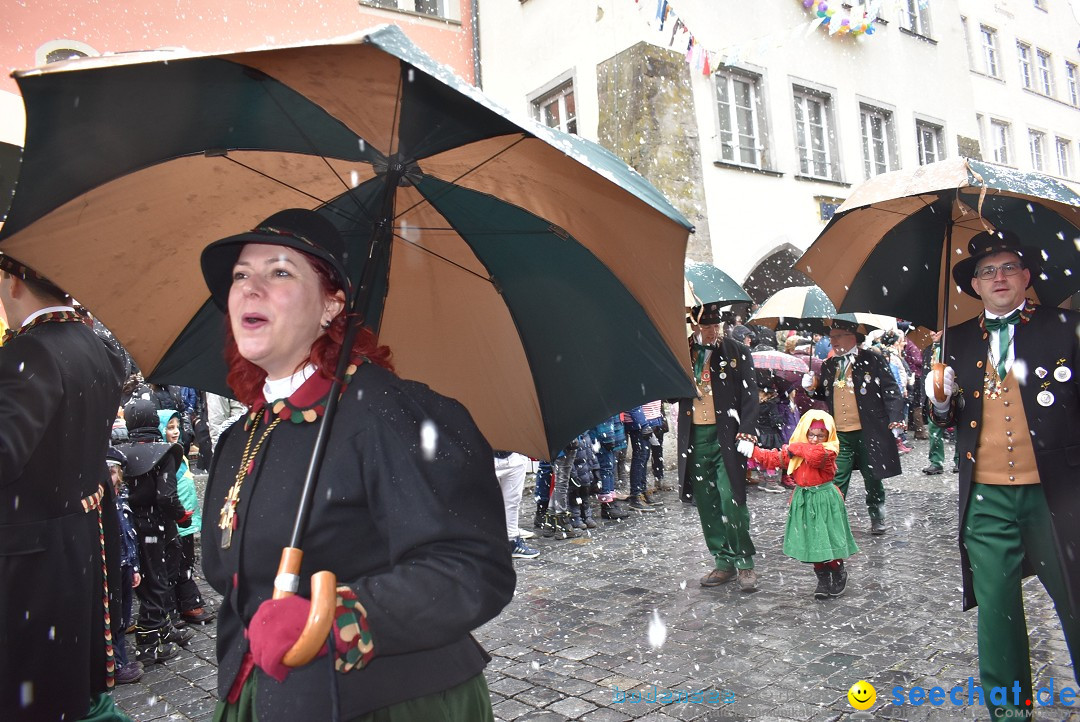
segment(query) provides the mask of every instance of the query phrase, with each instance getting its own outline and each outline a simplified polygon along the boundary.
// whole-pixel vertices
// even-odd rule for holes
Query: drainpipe
[[[481,59],[479,29],[479,0],[469,0],[470,21],[472,33],[472,58],[474,70],[474,78],[475,84],[478,88],[482,88]]]

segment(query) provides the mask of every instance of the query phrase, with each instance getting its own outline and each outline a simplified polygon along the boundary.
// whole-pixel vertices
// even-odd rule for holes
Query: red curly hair
[[[267,374],[263,369],[241,356],[231,328],[231,320],[226,310],[225,339],[225,356],[229,369],[226,381],[240,402],[252,406],[264,400],[262,390]],[[332,380],[344,339],[347,315],[343,309],[331,322],[330,327],[314,341],[308,356],[297,366],[297,370],[309,363],[316,365],[319,375]],[[377,336],[367,327],[361,326],[358,330],[353,344],[351,361],[358,365],[365,360],[392,371],[391,352],[388,346],[378,344]],[[319,279],[323,291],[329,296],[342,289],[330,265],[321,259],[305,254],[304,258],[309,262]]]

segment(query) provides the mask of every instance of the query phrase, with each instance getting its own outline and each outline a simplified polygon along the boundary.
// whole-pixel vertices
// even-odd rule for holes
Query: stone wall
[[[597,87],[599,111],[598,141],[633,167],[655,185],[697,229],[688,240],[687,258],[712,263],[712,257],[699,148],[698,130],[688,66],[682,55],[641,41],[597,65]]]

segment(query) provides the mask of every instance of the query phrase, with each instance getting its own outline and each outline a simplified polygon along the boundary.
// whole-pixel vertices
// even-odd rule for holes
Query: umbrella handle
[[[946,365],[940,362],[936,362],[932,364],[932,373],[934,396],[939,403],[944,403],[947,399],[944,390],[944,372]]]
[[[311,600],[308,618],[298,639],[282,658],[282,662],[289,667],[298,667],[308,663],[323,649],[335,617],[336,605],[336,577],[334,573],[326,570],[313,573],[311,580]],[[282,553],[274,583],[273,598],[278,599],[294,595],[298,587],[299,575],[303,554],[302,550],[294,547],[284,547]]]

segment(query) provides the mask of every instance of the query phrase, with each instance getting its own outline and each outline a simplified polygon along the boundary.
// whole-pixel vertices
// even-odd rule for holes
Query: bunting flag
[[[782,30],[776,30],[715,49],[709,49],[703,45],[675,10],[669,0],[656,0],[655,10],[646,22],[663,36],[657,44],[683,54],[692,71],[708,77],[721,66],[736,63],[749,56],[761,56],[773,48],[782,46],[810,35],[819,27],[823,27],[832,35],[848,35],[861,39],[873,34],[876,18],[894,16],[900,9],[899,0],[868,0],[855,6],[846,16],[837,17],[835,8],[831,8],[825,0],[799,0],[811,15],[810,21]],[[634,0],[640,14],[648,13],[652,6],[649,0]],[[919,7],[925,8],[930,0],[918,0]],[[838,7],[843,7],[839,0],[835,0]]]

